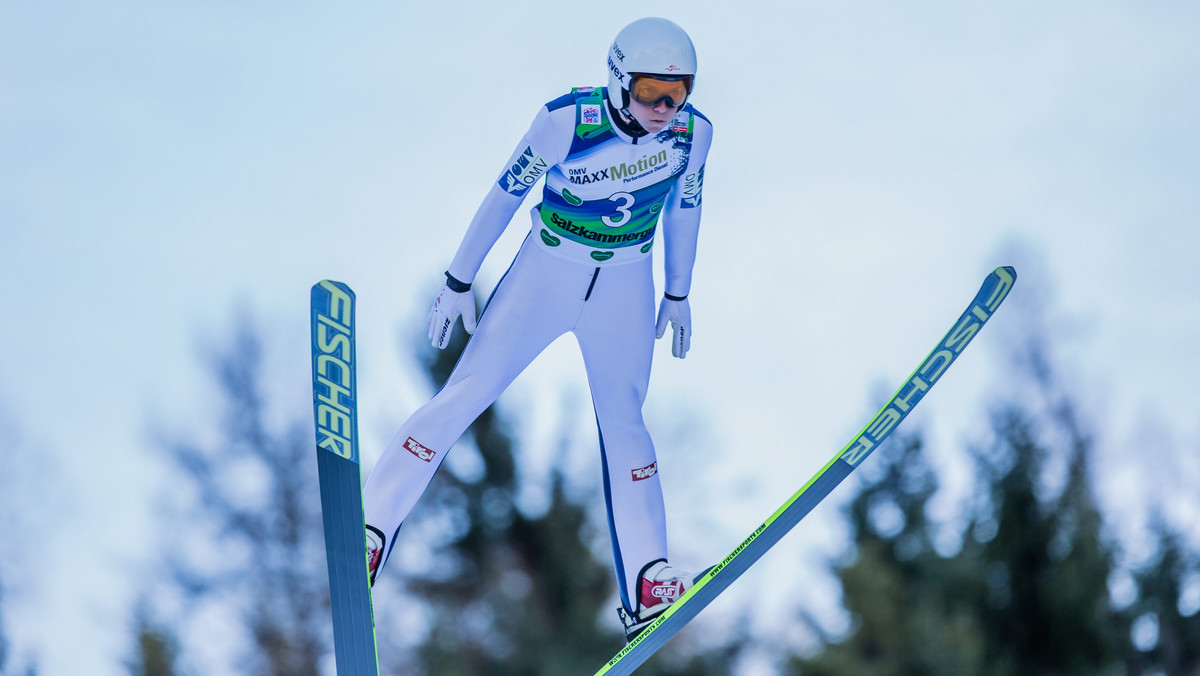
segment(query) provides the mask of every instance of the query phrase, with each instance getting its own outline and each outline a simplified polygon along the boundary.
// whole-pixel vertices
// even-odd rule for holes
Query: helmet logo
[[[608,65],[613,75],[620,80],[624,82],[625,76],[617,65],[615,64],[610,56],[608,60]]]
[[[672,64],[672,65],[667,66],[665,70],[669,72],[679,71],[681,69],[677,66]]]
[[[618,60],[623,62],[625,57],[619,46],[614,42],[612,49],[616,56],[617,56]]]

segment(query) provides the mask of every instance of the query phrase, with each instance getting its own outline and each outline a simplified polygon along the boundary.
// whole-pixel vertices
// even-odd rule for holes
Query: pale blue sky
[[[702,468],[664,474],[678,552],[714,559],[779,505],[864,423],[880,385],[893,389],[938,339],[995,265],[1014,264],[1022,276],[1009,305],[1050,297],[1058,349],[1111,443],[1101,451],[1101,495],[1116,513],[1137,515],[1146,504],[1144,482],[1195,482],[1200,381],[1200,267],[1200,6],[1189,2],[827,3],[490,3],[455,9],[435,4],[70,2],[0,3],[0,245],[9,306],[0,342],[0,419],[14,423],[19,443],[0,466],[7,475],[45,484],[52,500],[2,536],[8,630],[20,651],[37,650],[46,674],[119,673],[129,592],[157,554],[151,505],[163,475],[147,432],[153,425],[196,431],[213,417],[196,345],[221,341],[242,302],[269,326],[281,390],[305,407],[308,287],[325,276],[348,282],[359,293],[365,459],[369,466],[395,426],[426,394],[394,343],[400,322],[420,319],[471,215],[540,104],[576,85],[602,84],[606,46],[620,26],[641,15],[667,16],[691,32],[701,63],[693,101],[714,123],[700,252],[692,295],[695,337],[689,359],[679,363],[660,345],[648,410],[664,465],[686,466],[688,455],[671,441],[680,401],[704,414]],[[910,422],[936,430],[947,445],[982,423],[981,397],[1004,378],[998,346],[1010,328],[990,327]],[[537,394],[584,387],[575,346],[560,342],[514,386],[508,405],[543,412]],[[773,558],[816,566],[841,546],[836,509],[816,511]],[[498,279],[528,226],[522,212],[480,272],[483,285]],[[712,616],[731,615],[769,587],[770,558]],[[829,582],[817,576],[811,590],[769,595],[776,604],[835,604]],[[770,373],[749,372],[738,358],[749,347],[778,361]],[[1141,458],[1117,452],[1149,429],[1163,431]],[[532,431],[528,460],[550,447]],[[706,529],[718,533],[718,552],[697,541]],[[940,508],[950,513],[961,496],[951,487]],[[942,448],[944,465],[954,473],[956,448]],[[697,490],[710,497],[701,508],[687,501]],[[995,323],[1024,316],[1010,306]],[[572,464],[591,472],[593,457]]]

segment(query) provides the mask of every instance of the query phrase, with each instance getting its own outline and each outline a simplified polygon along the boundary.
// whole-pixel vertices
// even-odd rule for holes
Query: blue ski
[[[314,410],[319,483],[333,622],[336,671],[340,676],[377,676],[379,672],[370,589],[368,579],[357,431],[356,361],[355,340],[355,295],[346,284],[325,280],[311,287],[311,325]]]
[[[971,304],[941,341],[868,424],[811,479],[723,560],[700,577],[693,587],[611,659],[595,676],[622,676],[631,674],[776,543],[819,503],[875,449],[884,441],[940,378],[1005,299],[1016,279],[1015,269],[1006,266],[995,269],[986,279]]]

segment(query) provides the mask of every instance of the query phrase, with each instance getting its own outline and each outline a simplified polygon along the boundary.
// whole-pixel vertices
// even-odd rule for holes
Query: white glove
[[[455,320],[461,315],[464,328],[468,334],[473,334],[476,328],[477,315],[474,294],[469,290],[462,292],[455,292],[445,285],[435,300],[427,318],[430,325],[428,335],[432,345],[439,349],[444,349],[450,340]]]
[[[658,314],[656,330],[656,337],[660,339],[664,336],[669,321],[672,326],[672,355],[677,358],[683,359],[690,348],[691,324],[690,307],[685,295],[681,300],[674,300],[664,297],[661,302]]]

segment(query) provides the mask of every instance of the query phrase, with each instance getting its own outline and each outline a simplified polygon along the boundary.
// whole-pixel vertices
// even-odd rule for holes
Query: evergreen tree
[[[23,670],[12,663],[9,645],[4,633],[4,609],[3,578],[0,576],[0,676],[37,676],[38,672],[35,659],[27,659]]]
[[[1093,442],[1080,425],[1072,402],[1066,402],[1055,411],[1068,461],[1066,483],[1051,508],[1056,516],[1054,539],[1050,546],[1053,565],[1048,583],[1046,603],[1050,610],[1049,620],[1055,629],[1053,639],[1071,647],[1058,646],[1062,659],[1056,665],[1060,673],[1073,674],[1123,673],[1131,624],[1127,613],[1116,610],[1109,588],[1109,580],[1116,571],[1116,544],[1105,535],[1104,520],[1092,489],[1091,470]]]
[[[178,642],[170,629],[152,620],[147,603],[143,602],[136,609],[134,627],[136,644],[134,656],[127,664],[130,676],[175,676],[179,673],[176,665],[179,649]]]
[[[9,417],[6,410],[0,406],[0,428],[8,445],[7,452],[0,456],[0,522],[3,526],[4,537],[0,539],[0,676],[34,676],[38,673],[36,655],[30,655],[27,650],[14,650],[7,635],[9,615],[12,611],[7,591],[18,587],[29,566],[26,558],[42,554],[33,544],[38,540],[32,535],[37,531],[29,507],[35,499],[46,503],[40,507],[50,508],[60,494],[54,483],[33,481],[34,477],[48,475],[43,456],[27,446],[15,421]]]
[[[909,439],[902,450],[891,444],[871,459],[883,465],[879,478],[866,484],[850,504],[848,514],[853,535],[855,559],[836,569],[853,625],[848,636],[828,640],[812,658],[793,661],[792,666],[807,675],[850,673],[876,675],[960,673],[994,676],[1118,674],[1127,670],[1130,617],[1114,608],[1107,583],[1115,568],[1114,546],[1105,538],[1102,518],[1091,489],[1089,466],[1093,442],[1083,430],[1071,400],[1057,392],[1046,353],[1033,341],[1020,372],[1026,380],[1021,403],[1001,407],[992,419],[992,441],[974,454],[980,496],[958,553],[942,558],[933,548],[925,506],[936,490],[936,479],[921,455],[919,440]],[[1054,483],[1049,458],[1065,458],[1061,491],[1045,497]]]
[[[0,674],[6,673],[6,666],[8,659],[8,642],[4,633],[4,594],[3,579],[0,577]]]
[[[188,616],[216,607],[231,612],[252,644],[239,662],[244,674],[282,676],[317,676],[320,658],[328,652],[331,637],[328,591],[324,562],[314,455],[310,431],[299,415],[280,426],[271,426],[263,372],[263,351],[258,332],[242,320],[231,344],[214,356],[211,362],[224,408],[213,435],[197,435],[196,440],[169,442],[167,450],[181,474],[174,494],[196,498],[175,506],[179,512],[170,531],[179,537],[167,547],[172,586],[185,594]]]
[[[933,546],[933,527],[927,516],[927,504],[937,491],[937,477],[925,458],[923,437],[918,434],[896,439],[888,454],[876,454],[874,468],[865,472],[870,478],[845,509],[854,535],[854,559],[834,569],[842,585],[845,606],[853,625],[850,635],[840,640],[825,638],[824,650],[809,659],[794,658],[789,671],[814,676],[853,674],[867,676],[945,676],[981,673],[983,666],[983,635],[977,618],[960,602],[962,589],[971,587],[970,570],[963,570],[960,560],[940,558]]]
[[[1114,607],[1106,584],[1114,569],[1112,546],[1103,539],[1101,518],[1090,488],[1086,465],[1091,447],[1068,426],[1059,428],[1068,447],[1054,446],[1069,455],[1065,487],[1054,499],[1040,500],[1037,493],[1047,482],[1045,461],[1051,451],[1039,434],[1037,423],[1028,412],[1010,406],[994,418],[995,444],[977,457],[989,501],[961,555],[978,559],[975,565],[984,577],[974,596],[985,631],[989,673],[1014,676],[1033,673],[1090,675],[1121,672],[1128,622]]]
[[[1095,675],[1123,673],[1129,638],[1129,617],[1115,609],[1107,584],[1115,569],[1115,545],[1105,537],[1103,520],[1091,486],[1090,463],[1095,441],[1086,431],[1073,398],[1062,387],[1047,344],[1037,335],[1026,336],[1014,358],[1017,389],[1012,403],[1000,406],[992,418],[992,443],[975,453],[978,480],[984,496],[976,522],[984,527],[972,529],[963,554],[976,556],[985,581],[976,600],[983,613],[991,672],[1002,675],[1035,673]],[[1065,480],[1059,493],[1043,498],[1057,475],[1050,460],[1065,459]]]
[[[1200,560],[1194,551],[1188,550],[1180,534],[1165,524],[1160,518],[1156,518],[1153,526],[1158,544],[1157,555],[1135,574],[1140,594],[1132,612],[1152,625],[1156,632],[1151,646],[1144,648],[1135,647],[1132,661],[1136,668],[1130,673],[1143,674],[1164,674],[1168,676],[1200,676],[1200,613],[1194,608],[1186,610],[1180,606],[1185,602],[1184,589],[1188,579],[1200,578]]]

